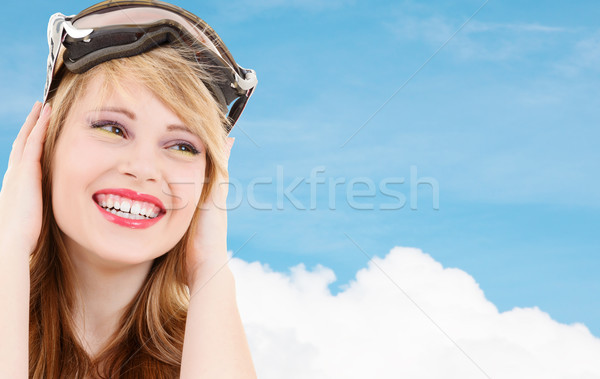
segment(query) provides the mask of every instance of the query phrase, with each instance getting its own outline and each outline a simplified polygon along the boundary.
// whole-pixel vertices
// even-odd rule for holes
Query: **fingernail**
[[[42,114],[43,116],[47,116],[50,112],[50,106],[48,104],[44,104],[42,111]]]

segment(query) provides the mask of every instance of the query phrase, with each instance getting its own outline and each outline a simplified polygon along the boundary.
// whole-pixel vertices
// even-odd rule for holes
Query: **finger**
[[[225,153],[226,157],[226,165],[224,173],[219,173],[216,179],[215,187],[211,193],[212,201],[219,209],[226,209],[225,205],[225,201],[227,197],[229,184],[228,159],[229,161],[230,152],[234,142],[235,137],[227,137],[224,142]]]
[[[36,123],[40,115],[41,107],[42,104],[40,102],[36,101],[19,132],[14,142],[13,143],[11,153],[9,157],[9,167],[13,163],[21,158],[27,139]]]
[[[227,159],[229,159],[232,147],[234,143],[235,139],[235,137],[228,137],[226,141],[226,153]]]
[[[22,159],[33,161],[38,161],[40,160],[46,133],[50,118],[51,112],[51,107],[47,104],[46,104],[40,116],[28,138],[24,149]]]

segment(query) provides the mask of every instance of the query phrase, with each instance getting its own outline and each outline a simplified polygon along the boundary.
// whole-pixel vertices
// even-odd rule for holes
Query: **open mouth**
[[[96,203],[106,211],[123,218],[135,220],[148,220],[153,219],[166,212],[165,210],[153,203],[146,201],[135,200],[122,196],[111,194],[96,194],[92,197]]]

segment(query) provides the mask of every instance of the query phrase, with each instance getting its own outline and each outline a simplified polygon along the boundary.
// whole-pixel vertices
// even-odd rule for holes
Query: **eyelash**
[[[105,131],[122,137],[126,137],[126,129],[122,125],[117,122],[111,121],[97,121],[91,123],[91,127],[97,129],[101,129]],[[188,150],[175,149],[187,154],[196,155],[200,153],[193,145],[187,142],[183,141],[176,141],[176,143],[170,147],[179,146]],[[121,133],[113,131],[115,129],[120,131]],[[113,130],[105,128],[108,127]]]

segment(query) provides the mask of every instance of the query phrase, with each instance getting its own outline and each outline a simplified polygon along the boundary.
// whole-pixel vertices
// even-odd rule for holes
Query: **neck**
[[[83,347],[92,357],[105,346],[118,327],[118,323],[126,307],[133,299],[145,282],[153,261],[144,262],[134,265],[125,265],[119,266],[109,262],[102,262],[101,259],[79,246],[75,246],[71,241],[65,241],[67,252],[73,264],[75,292],[76,296],[74,311],[75,326]]]

